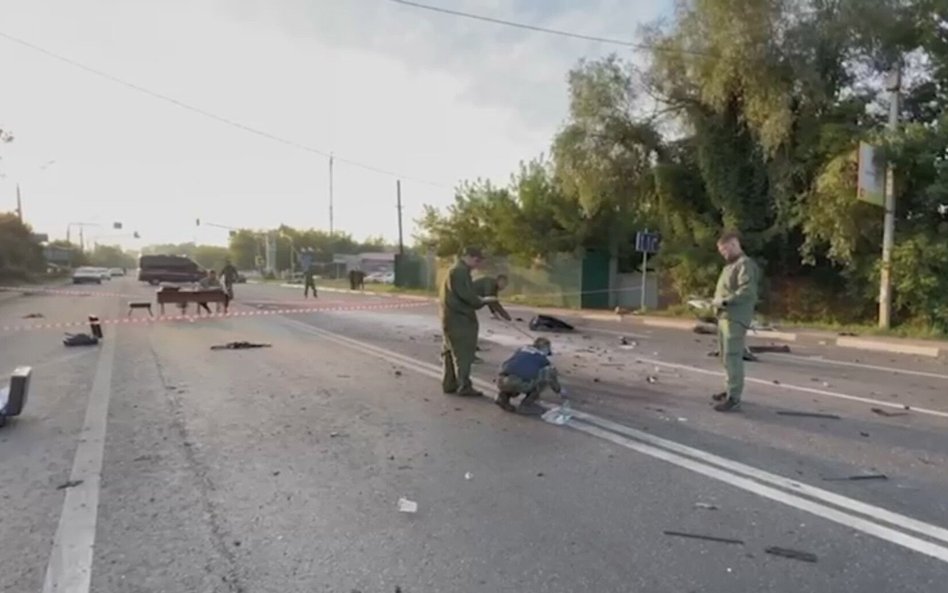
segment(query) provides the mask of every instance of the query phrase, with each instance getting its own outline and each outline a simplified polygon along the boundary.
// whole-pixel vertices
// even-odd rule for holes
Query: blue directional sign
[[[637,252],[651,254],[658,253],[661,242],[661,234],[656,232],[651,232],[647,231],[643,231],[637,232],[635,238],[635,247]]]

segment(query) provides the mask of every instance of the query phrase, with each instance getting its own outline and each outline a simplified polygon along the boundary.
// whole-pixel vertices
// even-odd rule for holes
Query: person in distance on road
[[[501,274],[495,277],[487,276],[481,277],[473,281],[474,287],[477,294],[481,297],[499,297],[499,292],[503,291],[509,283],[507,275]],[[510,322],[512,318],[499,301],[488,303],[487,305],[492,315],[496,319],[503,319]]]
[[[439,311],[443,334],[443,348],[442,352],[443,370],[442,388],[445,394],[455,394],[463,396],[480,396],[484,394],[474,389],[471,380],[471,367],[475,358],[479,328],[476,310],[491,302],[496,302],[496,297],[479,297],[474,288],[471,273],[483,263],[483,254],[479,248],[467,247],[442,281],[439,291]]]
[[[532,345],[520,348],[502,364],[496,381],[498,393],[495,403],[504,410],[510,412],[518,411],[523,413],[535,415],[542,414],[543,409],[536,403],[543,391],[548,388],[565,398],[565,392],[559,383],[557,371],[548,358],[552,355],[551,341],[544,337],[538,337]],[[510,400],[524,393],[525,395],[519,406],[515,408]]]
[[[233,286],[236,282],[239,276],[239,274],[236,268],[229,259],[227,259],[223,268],[220,273],[220,277],[223,281],[224,286],[228,296],[228,300],[234,299],[234,291]]]
[[[758,297],[759,269],[754,261],[743,252],[738,233],[729,232],[722,235],[717,244],[718,251],[726,262],[717,282],[713,303],[718,319],[719,352],[726,372],[726,391],[711,396],[716,403],[714,410],[722,412],[736,411],[740,407],[744,385],[744,354],[746,346],[746,333],[752,321]]]
[[[318,297],[315,281],[315,268],[311,263],[304,272],[304,299],[308,298],[310,289],[312,289],[314,299]]]
[[[200,290],[219,290],[222,288],[221,283],[214,270],[208,270],[204,278],[203,278],[197,283]],[[197,310],[199,315],[202,308],[210,315],[211,311],[207,303],[208,302],[199,302]]]

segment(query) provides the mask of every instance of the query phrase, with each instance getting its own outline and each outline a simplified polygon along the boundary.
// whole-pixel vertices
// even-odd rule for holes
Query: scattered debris
[[[764,552],[772,555],[806,562],[815,563],[818,561],[818,557],[813,553],[778,547],[767,547]]]
[[[57,490],[64,490],[78,486],[85,482],[82,480],[70,480],[66,482],[57,486]]]
[[[406,498],[400,498],[397,503],[399,512],[412,514],[417,512],[418,508],[417,502],[410,500]]]
[[[601,380],[597,377],[594,377],[593,380],[594,383],[599,383],[600,381]]]
[[[329,436],[331,437],[329,438],[335,438],[341,435],[337,432],[331,432]]]
[[[870,409],[874,413],[880,416],[887,417],[891,417],[904,416],[908,414],[905,412],[892,412],[885,410],[881,408],[874,407]]]
[[[822,478],[826,481],[857,481],[884,480],[888,480],[888,477],[884,474],[875,473],[877,474],[864,474],[842,477]]]
[[[702,323],[694,325],[693,332],[702,335],[713,335],[717,334],[716,326],[710,324]]]
[[[694,505],[696,509],[713,510],[718,510],[718,507],[716,505],[709,503],[699,502]]]
[[[63,340],[63,344],[68,347],[97,345],[99,343],[99,339],[84,333],[77,334],[66,334],[66,336]]]
[[[651,384],[659,383],[658,382],[658,378],[654,376],[650,375],[646,376],[646,381]]]
[[[838,335],[842,337],[854,337],[858,336],[858,334],[854,332],[844,331],[843,332],[839,332]]]
[[[40,313],[30,313],[28,314],[23,316],[23,319],[39,319],[44,318],[44,315]]]
[[[397,369],[394,371],[394,375],[399,377],[402,376],[402,371]]]
[[[549,315],[539,314],[534,317],[529,323],[529,329],[533,331],[568,332],[574,331],[574,326],[560,319]]]
[[[720,543],[738,545],[744,545],[745,542],[742,540],[712,536],[697,534],[683,532],[671,531],[666,531],[662,532],[668,536],[678,537],[708,541]]]
[[[538,472],[536,475],[538,476],[536,477],[543,477],[546,475],[542,472]]]
[[[791,353],[791,348],[787,345],[779,345],[771,344],[773,345],[755,346],[751,346],[747,349],[752,353]]]
[[[272,347],[270,344],[260,343],[253,343],[245,341],[235,341],[220,345],[211,346],[210,350],[232,350],[243,349],[266,348]]]
[[[474,475],[470,472],[466,472],[464,476],[465,480],[472,480],[473,476]]]
[[[834,414],[811,412],[781,410],[776,412],[779,415],[797,417],[807,417],[840,420],[840,416]]]
[[[545,412],[541,417],[545,422],[558,426],[562,426],[568,423],[572,417],[572,411],[567,401],[561,406],[555,407]]]
[[[868,438],[869,436],[870,438],[870,434],[866,432],[860,431],[860,436]]]
[[[676,419],[680,422],[687,422],[688,420],[687,418],[683,417],[679,417]]]

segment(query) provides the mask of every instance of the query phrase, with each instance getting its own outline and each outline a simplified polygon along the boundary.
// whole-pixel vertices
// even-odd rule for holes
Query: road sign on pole
[[[661,237],[660,233],[654,232],[649,232],[647,228],[645,231],[640,231],[636,233],[635,240],[636,251],[641,252],[643,256],[641,274],[642,278],[641,285],[640,306],[641,310],[646,310],[646,292],[647,270],[648,258],[649,254],[654,254],[659,252],[661,241]]]

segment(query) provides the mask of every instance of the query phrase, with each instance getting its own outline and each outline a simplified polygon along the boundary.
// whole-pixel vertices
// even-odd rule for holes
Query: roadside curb
[[[911,343],[882,339],[827,335],[803,331],[799,332],[787,332],[776,330],[751,330],[747,335],[752,338],[788,342],[819,342],[823,345],[831,345],[841,348],[896,354],[921,356],[931,358],[938,358],[948,349],[948,345]],[[515,309],[528,309],[588,320],[622,323],[627,320],[634,324],[651,327],[693,332],[698,324],[696,321],[668,317],[625,315],[610,313],[597,313],[542,307],[530,307],[511,302],[508,308]],[[349,289],[331,288],[318,288],[322,291],[343,294],[366,295],[434,302],[437,298],[393,292],[355,291]],[[279,284],[285,288],[301,288],[303,285]]]

